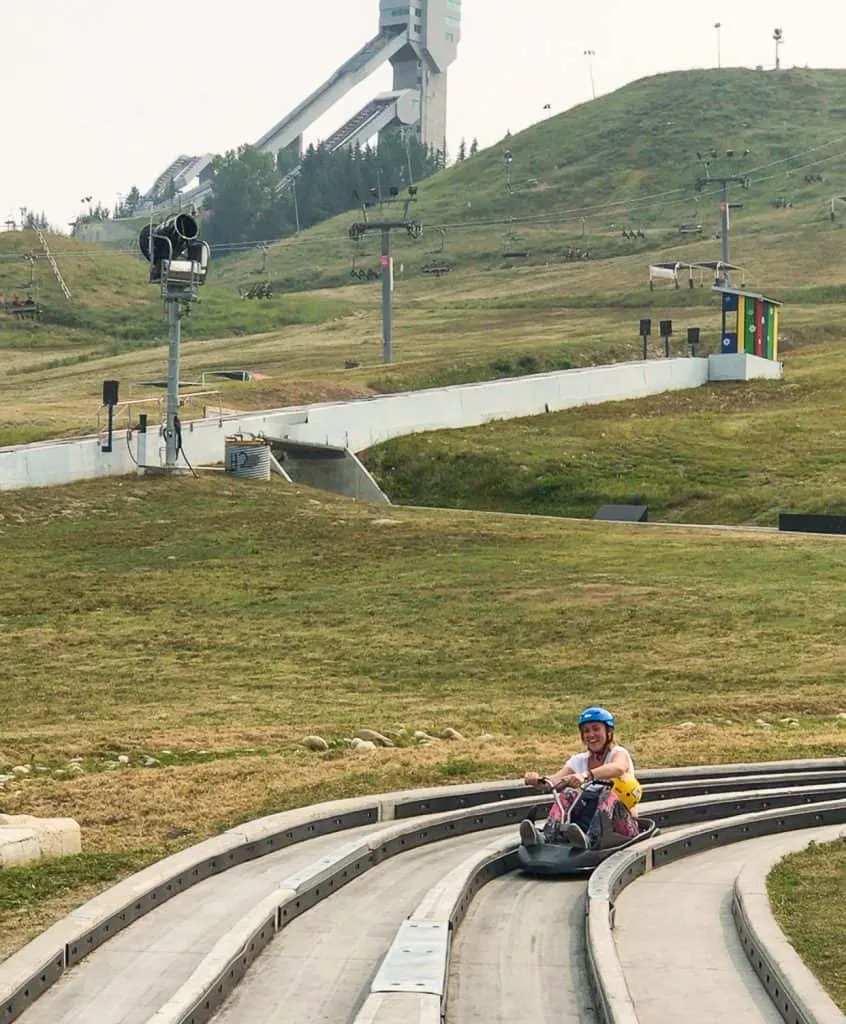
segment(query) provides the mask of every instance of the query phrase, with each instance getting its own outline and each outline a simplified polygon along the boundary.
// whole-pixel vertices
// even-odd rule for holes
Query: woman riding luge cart
[[[531,787],[545,783],[553,789],[554,799],[542,832],[538,831],[532,815],[521,823],[519,857],[524,869],[540,874],[567,874],[590,870],[611,853],[654,833],[654,822],[638,818],[636,807],[642,795],[630,753],[614,741],[615,718],[606,708],[590,707],[581,713],[578,723],[585,751],[572,755],[559,771],[544,779],[535,771],[525,773],[525,783]]]

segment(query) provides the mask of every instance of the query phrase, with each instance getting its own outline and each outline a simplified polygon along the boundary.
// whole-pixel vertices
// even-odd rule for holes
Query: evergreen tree
[[[457,158],[457,162],[464,162],[467,157],[467,151],[466,142],[463,137],[460,142]]]
[[[479,144],[478,140],[475,136],[471,143],[469,153],[470,157],[474,156],[478,153],[479,149]]]

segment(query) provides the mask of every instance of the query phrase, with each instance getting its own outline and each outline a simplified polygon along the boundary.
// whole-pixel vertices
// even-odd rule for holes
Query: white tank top
[[[589,752],[582,752],[571,756],[565,765],[572,773],[584,774],[588,772],[589,760],[590,755]],[[606,753],[603,764],[607,764],[611,760],[613,756],[619,752],[624,753],[628,761],[628,773],[634,775],[635,771],[632,757],[626,748],[619,745],[613,745]]]

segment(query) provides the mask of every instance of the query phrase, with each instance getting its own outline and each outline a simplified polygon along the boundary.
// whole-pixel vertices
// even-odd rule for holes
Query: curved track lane
[[[307,867],[312,862],[353,839],[370,835],[385,825],[373,824],[331,835],[322,836],[240,865],[207,879],[140,918],[60,978],[54,985],[18,1019],[21,1024],[143,1024],[172,996],[214,946],[239,919],[279,886],[286,877]]]
[[[553,1021],[557,1024],[595,1024],[599,1020],[593,1008],[585,965],[584,919],[585,881],[573,879],[533,879],[518,872],[491,881],[475,898],[454,940],[450,962],[446,1021],[450,1024],[474,1023],[507,1024]]]
[[[823,828],[755,839],[693,855],[644,876],[622,891],[617,900],[614,932],[616,945],[640,1024],[666,1024],[669,1007],[684,1007],[684,1024],[710,1024],[721,1020],[729,1024],[783,1024],[783,1020],[752,969],[740,941],[731,912],[733,885],[741,869],[763,849],[787,852],[803,848],[810,841],[834,841],[843,831],[842,824]]]

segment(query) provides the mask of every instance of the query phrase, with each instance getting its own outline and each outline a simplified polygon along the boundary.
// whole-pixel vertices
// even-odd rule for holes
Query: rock
[[[418,742],[430,740],[433,738],[426,732],[422,730],[416,730],[413,734],[413,739]]]
[[[29,774],[31,769],[29,765],[17,765],[12,768],[12,773],[17,776]]]
[[[194,830],[192,828],[184,827],[174,827],[164,834],[167,840],[172,840],[184,837],[192,834]]]
[[[325,739],[317,735],[309,735],[302,742],[303,746],[310,750],[324,752],[329,749],[329,745]]]
[[[459,731],[450,727],[443,730],[443,738],[452,741],[464,741],[464,736]]]
[[[52,773],[56,776],[64,776],[67,772],[63,769],[55,769]]]
[[[0,774],[0,783],[4,783],[12,780],[16,777],[12,774]]]
[[[82,765],[78,763],[71,763],[68,767],[68,771],[74,773],[83,773],[85,769],[84,769]]]
[[[369,741],[381,747],[394,747],[393,741],[377,731],[366,728],[358,728],[355,734],[355,737],[364,741]]]
[[[148,755],[144,755],[141,759],[142,766],[147,767],[151,767],[156,765],[160,763],[158,759],[154,757]]]
[[[491,742],[495,737],[491,734],[486,732],[479,737],[479,741],[484,742]]]
[[[84,759],[82,756],[76,756],[69,759],[68,764],[70,765],[82,763]]]
[[[841,720],[846,720],[846,712],[842,712],[835,715],[836,719]]]
[[[795,720],[788,723],[788,727],[793,729],[800,728],[800,723]]]
[[[359,751],[366,751],[368,752],[377,750],[377,744],[372,741],[362,739],[356,736],[352,741],[352,749]]]
[[[35,771],[39,773],[45,773],[49,772],[49,768],[45,766],[41,765],[35,765]]]
[[[119,755],[117,758],[117,762],[122,765],[128,765],[130,761],[129,757],[126,755]]]
[[[766,729],[771,729],[772,727],[771,723],[767,722],[762,719],[757,719],[755,723],[759,728]]]
[[[686,721],[678,724],[678,728],[683,729],[690,729],[695,728],[695,723],[691,721]]]

